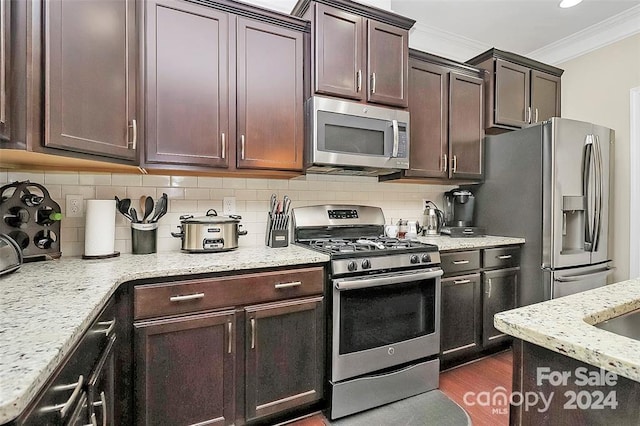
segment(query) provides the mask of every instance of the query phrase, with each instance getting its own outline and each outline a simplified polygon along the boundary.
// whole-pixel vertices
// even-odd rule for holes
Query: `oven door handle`
[[[431,279],[439,277],[443,275],[442,269],[439,268],[435,269],[430,269],[419,272],[411,272],[388,276],[373,278],[367,278],[339,281],[334,283],[335,288],[340,291],[359,289],[379,286],[403,283],[409,281],[415,281]]]

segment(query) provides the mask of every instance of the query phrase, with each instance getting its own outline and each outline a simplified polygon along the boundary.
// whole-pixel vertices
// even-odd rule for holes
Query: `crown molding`
[[[417,22],[410,31],[409,43],[409,47],[459,61],[463,62],[476,55],[493,47],[493,46],[427,25]]]
[[[554,65],[559,64],[583,55],[611,44],[640,32],[640,4],[578,32],[527,54],[527,56],[542,62]]]

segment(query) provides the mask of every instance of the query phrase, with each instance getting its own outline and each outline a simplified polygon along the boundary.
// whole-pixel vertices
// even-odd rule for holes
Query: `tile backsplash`
[[[61,250],[64,256],[81,256],[84,251],[84,217],[65,217],[65,195],[81,195],[85,201],[89,199],[111,199],[115,196],[137,200],[143,195],[151,195],[155,200],[166,192],[169,199],[168,213],[159,221],[157,251],[180,251],[180,240],[169,235],[180,223],[179,216],[186,214],[203,215],[211,207],[221,214],[223,197],[236,197],[236,213],[242,217],[242,224],[249,234],[239,238],[239,246],[263,245],[270,194],[276,193],[280,199],[286,194],[292,199],[292,208],[308,205],[333,203],[340,204],[358,204],[378,206],[383,209],[387,222],[401,218],[422,219],[422,199],[431,199],[442,207],[442,194],[454,186],[398,183],[380,183],[374,177],[317,175],[311,174],[288,180],[166,175],[145,175],[104,173],[33,171],[0,169],[0,186],[10,182],[27,180],[45,185],[52,197],[62,208],[63,218],[61,224]],[[116,216],[115,249],[123,253],[131,253],[131,233],[128,221],[119,212]]]

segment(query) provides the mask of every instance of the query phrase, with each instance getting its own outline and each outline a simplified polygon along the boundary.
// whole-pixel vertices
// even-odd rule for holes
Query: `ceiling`
[[[580,4],[570,9],[562,9],[558,7],[559,0],[358,0],[362,3],[369,3],[418,21],[411,33],[426,31],[431,36],[439,32],[449,41],[453,40],[457,43],[465,46],[463,57],[473,51],[480,53],[490,47],[494,47],[523,55],[527,55],[551,44],[623,13],[628,13],[640,9],[640,0],[585,0]],[[295,4],[296,0],[244,0],[265,7],[289,13]],[[635,13],[633,19],[637,19],[637,27],[640,32],[640,13]],[[432,53],[447,54],[446,49]],[[427,44],[423,49],[427,50],[431,47]],[[455,60],[457,55],[449,53]],[[411,46],[419,49],[423,46]]]

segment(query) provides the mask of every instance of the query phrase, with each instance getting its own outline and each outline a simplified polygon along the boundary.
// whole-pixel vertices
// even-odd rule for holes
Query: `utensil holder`
[[[132,239],[132,254],[145,254],[156,253],[157,232],[158,224],[156,223],[131,223]]]
[[[272,215],[270,212],[268,215],[267,226],[265,234],[265,244],[270,247],[275,248],[284,247],[288,247],[289,231],[288,226],[289,220],[288,215],[278,214]]]

